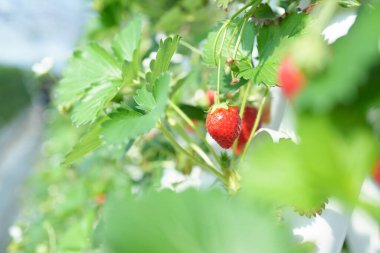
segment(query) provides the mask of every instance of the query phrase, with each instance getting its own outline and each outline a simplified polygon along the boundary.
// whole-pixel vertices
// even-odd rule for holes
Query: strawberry
[[[290,56],[286,56],[281,62],[279,66],[278,75],[278,82],[282,89],[285,96],[289,99],[293,99],[301,90],[305,84],[305,77],[301,70],[298,67]]]
[[[207,89],[207,96],[209,103],[210,106],[214,105],[215,93],[214,91],[209,89],[208,91]]]
[[[209,112],[206,119],[206,127],[208,132],[211,136],[222,148],[227,149],[231,147],[239,135],[241,131],[241,120],[239,115],[239,111],[238,107],[234,106],[230,107],[225,104],[220,104],[218,105],[214,105]]]
[[[373,178],[375,182],[379,185],[380,185],[380,161],[378,161],[373,172]]]
[[[240,154],[243,150],[248,140],[253,129],[254,123],[255,123],[258,112],[258,110],[254,107],[246,106],[244,110],[244,112],[242,122],[242,128],[240,136],[239,136],[237,145],[236,154]],[[260,121],[258,126],[258,130],[261,127],[262,121]]]

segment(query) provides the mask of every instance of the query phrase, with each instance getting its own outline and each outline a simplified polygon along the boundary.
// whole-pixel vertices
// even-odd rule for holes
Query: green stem
[[[252,81],[249,81],[246,87],[244,95],[241,106],[239,116],[242,118],[244,114],[245,107],[248,99],[249,92],[251,88],[252,84]]]
[[[222,32],[224,29],[224,34],[226,34],[227,30],[227,28],[229,25],[231,21],[229,20],[227,20],[222,26],[219,30],[213,43],[213,56],[215,65],[217,65],[217,52],[216,54],[217,43]]]
[[[216,97],[215,101],[217,105],[218,104],[220,103],[220,83],[221,65],[221,57],[222,51],[224,44],[226,36],[227,30],[226,28],[224,31],[224,32],[221,44],[219,51],[218,63],[217,67],[218,67],[217,75],[218,73],[217,82],[217,88]]]
[[[237,33],[238,32],[238,28],[239,24],[234,28],[234,30],[231,37],[227,42],[227,46],[226,46],[228,50],[227,51],[228,57],[232,57],[230,55],[230,50],[229,50],[231,46],[232,41]]]
[[[208,170],[214,174],[227,186],[228,186],[228,181],[221,172],[220,172],[211,166],[198,159],[192,154],[190,153],[177,143],[177,142],[171,133],[164,127],[163,127],[161,123],[158,127],[166,137],[172,145],[187,156],[196,164]]]
[[[248,97],[249,93],[250,90],[252,85],[252,81],[249,81],[246,87],[243,98],[242,103],[240,108],[240,112],[239,115],[242,120],[243,118],[244,112]],[[236,157],[236,153],[237,145],[238,140],[237,139],[234,143],[232,156],[231,161],[231,168],[232,166],[233,168]]]
[[[197,54],[202,55],[202,51],[195,47],[190,44],[182,39],[181,39],[179,43],[183,46],[189,49],[193,52]]]
[[[262,1],[260,0],[254,0],[244,6],[231,16],[228,20],[224,22],[220,29],[218,31],[215,39],[213,43],[213,49],[214,61],[215,65],[217,64],[216,57],[216,51],[217,43],[222,32],[224,30],[226,31],[229,25],[232,21],[234,19],[241,13],[251,6],[257,3],[259,3]]]
[[[234,14],[231,16],[230,20],[233,20],[235,18],[242,12],[257,2],[261,2],[261,0],[254,0],[244,6],[240,9]]]
[[[49,243],[49,252],[52,253],[56,253],[56,237],[55,232],[52,226],[48,222],[44,222],[43,225],[44,229],[47,231]]]
[[[176,124],[172,126],[176,133],[180,135],[181,137],[189,146],[190,147],[202,158],[204,162],[215,168],[217,167],[210,159],[208,155],[196,144],[193,142],[191,138],[186,131],[186,130],[182,124]]]
[[[205,137],[199,130],[195,125],[191,119],[176,105],[173,101],[169,100],[169,104],[180,117],[190,126],[201,139],[204,143],[214,158],[217,162],[219,161],[219,157],[214,150],[207,141]]]
[[[220,57],[218,61],[217,78],[217,90],[215,96],[216,94],[215,99],[215,104],[220,104],[220,82],[221,68],[220,70],[221,66],[221,61]]]
[[[263,110],[269,91],[269,87],[266,87],[265,93],[263,98],[260,104],[256,119],[254,125],[254,126],[247,142],[243,151],[242,157],[242,161],[243,160],[246,154],[248,148],[258,128],[259,122],[260,122]]]
[[[237,54],[239,45],[240,45],[242,37],[243,31],[244,33],[245,25],[246,23],[248,18],[246,16],[243,20],[242,28],[241,29],[236,43],[234,51],[233,59],[236,59]]]

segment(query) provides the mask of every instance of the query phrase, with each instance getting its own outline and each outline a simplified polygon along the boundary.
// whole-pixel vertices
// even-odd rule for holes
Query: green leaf
[[[139,109],[148,112],[152,110],[156,105],[156,102],[154,97],[152,93],[147,90],[146,86],[144,86],[144,87],[138,90],[137,91],[137,95],[133,97],[138,106],[136,107]]]
[[[256,31],[254,23],[248,20],[245,25],[241,40],[241,44],[240,46],[242,51],[246,57],[251,57],[253,49],[254,44],[255,36]],[[245,56],[241,57],[244,58],[244,57]]]
[[[214,55],[214,41],[216,40],[217,32],[211,32],[208,36],[205,44],[203,48],[202,57],[203,63],[210,67],[214,67],[218,61],[219,54],[220,48],[222,44],[223,38],[223,31],[218,40],[216,46],[216,55]],[[247,21],[243,33],[241,42],[238,48],[237,54],[235,60],[239,61],[245,58],[251,57],[255,35],[254,23]],[[222,59],[226,59],[234,56],[235,46],[239,33],[240,32],[234,33],[235,27],[239,32],[243,24],[242,19],[237,19],[236,21],[232,22],[227,30],[225,40],[221,51],[221,55]]]
[[[151,61],[150,66],[150,70],[151,71],[146,74],[146,78],[150,83],[154,83],[157,78],[163,73],[169,69],[169,67],[171,59],[175,52],[180,39],[180,36],[176,35],[177,36],[167,38],[163,41],[160,41],[159,48],[157,52],[157,54],[156,59]]]
[[[99,136],[101,132],[101,125],[104,121],[104,119],[101,119],[93,125],[83,136],[79,141],[66,156],[64,162],[62,163],[66,165],[71,164],[84,156],[100,147],[102,144],[101,140],[100,140]]]
[[[111,80],[121,79],[121,71],[117,63],[103,48],[96,44],[93,43],[74,53],[72,58],[68,61],[68,66],[63,73],[63,78],[59,83],[56,93],[58,104],[71,104],[81,97],[90,86],[95,83],[99,83]]]
[[[257,7],[253,13],[253,15],[255,18],[256,19],[272,19],[277,17],[277,14],[274,12],[273,11],[269,5],[270,4],[264,3],[262,3]]]
[[[370,133],[361,129],[353,131],[348,136],[344,135],[323,118],[304,118],[300,118],[299,131],[300,144],[296,144],[289,140],[282,140],[278,143],[274,143],[269,137],[264,139],[265,135],[258,135],[255,139],[247,154],[247,158],[241,165],[240,169],[243,179],[242,188],[250,197],[279,206],[288,205],[305,210],[314,208],[329,197],[336,197],[346,204],[353,205],[357,199],[362,183],[367,172],[371,168],[377,153],[376,145]]]
[[[129,62],[133,62],[134,54],[135,50],[139,48],[141,38],[142,30],[142,21],[140,16],[137,16],[128,23],[127,27],[115,36],[112,44],[112,48],[114,53],[119,60],[125,60]]]
[[[245,61],[241,62],[239,66],[239,72],[237,76],[240,78],[243,78],[247,80],[252,80],[255,84],[259,84],[264,83],[264,84],[273,86],[277,84],[277,77],[278,61],[277,57],[272,57],[263,63],[260,64],[256,67],[252,67],[252,66],[249,62]]]
[[[139,57],[139,53],[137,49],[136,49],[133,54],[133,58],[132,62],[131,62],[124,60],[122,65],[123,85],[123,86],[126,85],[133,84],[133,80],[138,76],[140,60]]]
[[[242,86],[246,84],[248,79],[243,79],[242,77],[239,82],[235,84],[231,84],[232,80],[231,73],[227,74],[223,72],[225,71],[221,71],[220,86],[220,92],[223,94],[236,91],[237,90]],[[213,90],[217,90],[217,80],[218,72],[217,70],[213,70],[210,74],[208,82],[209,84],[209,88]]]
[[[185,104],[180,104],[179,107],[189,118],[197,120],[205,121],[206,117],[206,113],[207,114],[204,108],[191,105]]]
[[[162,30],[170,34],[176,32],[186,20],[186,15],[187,14],[182,11],[181,7],[177,5],[165,12],[156,25],[156,27],[160,30]]]
[[[275,50],[283,41],[296,35],[300,33],[305,26],[307,14],[303,13],[297,14],[289,14],[285,19],[281,21],[280,25],[272,24],[268,26],[263,26],[259,31],[257,39],[258,46],[259,56],[260,61],[264,61],[268,59],[272,55]]]
[[[154,253],[171,252],[192,253],[196,252],[209,253],[245,253],[249,252],[272,253],[280,253],[289,252],[294,253],[307,252],[295,243],[289,228],[285,226],[284,222],[279,222],[273,210],[264,208],[257,203],[250,205],[238,198],[228,198],[219,191],[199,191],[191,190],[180,193],[165,191],[150,193],[135,199],[115,197],[109,200],[106,204],[104,217],[100,227],[104,245],[112,252],[145,252]]]
[[[255,84],[263,83],[267,85],[275,86],[277,83],[277,71],[280,59],[281,59],[287,46],[293,41],[295,36],[301,32],[305,25],[306,19],[306,14],[302,13],[298,14],[291,14],[278,25],[273,24],[268,26],[264,26],[260,28],[257,40],[258,44],[259,58],[259,62],[258,66],[253,67],[249,60],[241,61],[238,66],[239,70],[238,77],[254,81]]]
[[[380,3],[373,3],[374,7],[365,7],[360,13],[355,23],[347,35],[333,44],[331,51],[334,54],[325,71],[311,79],[306,87],[298,99],[297,106],[305,110],[312,110],[318,112],[325,112],[331,110],[334,105],[341,103],[347,103],[353,99],[357,94],[360,84],[367,78],[369,68],[379,61],[379,49],[380,26],[374,25],[380,23]]]
[[[279,0],[279,1],[278,5],[283,8],[288,12],[295,12],[297,7],[299,6],[300,0]],[[312,3],[316,1],[314,0],[309,4],[314,4]]]
[[[186,11],[197,12],[201,9],[203,4],[202,0],[182,0],[180,3],[181,7],[185,9]]]
[[[153,93],[156,104],[154,108],[148,113],[144,114],[134,111],[123,110],[110,114],[110,120],[106,121],[103,125],[102,135],[105,141],[112,144],[126,143],[128,140],[133,139],[142,134],[146,133],[156,125],[157,121],[161,118],[164,113],[168,99],[170,78],[170,74],[166,72],[161,75],[156,81],[153,87]]]
[[[95,210],[91,209],[87,211],[86,216],[81,219],[78,223],[71,224],[67,230],[62,234],[60,239],[58,243],[60,249],[67,251],[79,251],[77,252],[83,251],[90,246],[90,240],[92,231],[92,227],[94,222],[95,216]]]
[[[78,126],[94,122],[96,119],[99,112],[103,110],[106,106],[115,96],[118,92],[120,88],[121,84],[120,82],[104,82],[99,84],[98,84],[91,87],[84,97],[80,100],[79,104],[74,107],[73,112],[71,118],[73,123]]]
[[[359,1],[355,0],[339,0],[339,5],[345,8],[350,8],[359,7],[361,5]]]

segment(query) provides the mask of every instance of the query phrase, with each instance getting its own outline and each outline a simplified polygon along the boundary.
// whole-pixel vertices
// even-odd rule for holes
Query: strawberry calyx
[[[221,109],[223,109],[228,110],[229,106],[228,103],[221,103],[219,104],[214,104],[209,110],[209,111],[212,115],[216,110]]]

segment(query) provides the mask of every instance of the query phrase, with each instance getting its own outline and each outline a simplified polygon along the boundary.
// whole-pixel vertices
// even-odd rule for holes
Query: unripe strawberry
[[[246,106],[244,110],[244,112],[242,122],[242,129],[238,139],[236,154],[240,154],[243,151],[253,129],[253,127],[257,117],[258,111],[255,107]],[[261,127],[262,121],[260,120],[258,127],[258,129]]]
[[[230,107],[225,104],[220,104],[212,107],[207,116],[206,121],[206,127],[208,132],[211,136],[222,148],[227,149],[231,147],[239,135],[241,131],[241,120],[239,115],[239,111],[238,107],[234,106]]]
[[[305,77],[301,70],[299,68],[294,62],[292,58],[290,56],[286,56],[281,62],[279,66],[278,75],[278,82],[283,91],[284,95],[289,99],[293,99],[301,90],[305,84]]]

